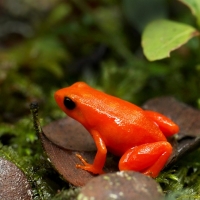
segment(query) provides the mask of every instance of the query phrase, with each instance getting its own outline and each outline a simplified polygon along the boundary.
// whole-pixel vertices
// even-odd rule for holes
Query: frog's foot
[[[159,128],[163,133],[166,137],[169,137],[179,132],[179,128],[177,124],[175,124],[172,120],[161,114],[154,111],[145,110],[145,112],[144,110],[146,116],[147,116],[158,125]]]
[[[121,158],[119,164],[119,169],[122,170],[130,170],[137,171],[154,178],[158,176],[159,172],[161,171],[168,159],[171,154],[172,150],[171,144],[165,141],[160,141],[162,142],[158,142],[145,144],[132,148],[125,152],[125,153]]]
[[[105,172],[97,166],[95,166],[91,164],[87,163],[87,162],[80,154],[76,154],[76,156],[80,159],[83,164],[84,165],[76,164],[76,167],[90,172],[94,174],[104,174]]]

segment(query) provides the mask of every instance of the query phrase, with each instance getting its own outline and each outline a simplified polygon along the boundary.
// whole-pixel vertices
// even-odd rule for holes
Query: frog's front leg
[[[137,171],[155,178],[156,177],[157,177],[160,171],[161,171],[168,159],[171,154],[172,150],[172,146],[168,142],[164,141],[159,141],[161,142],[149,143],[134,147],[125,152],[125,153],[121,158],[119,164],[119,169],[122,170],[130,170]]]
[[[106,160],[106,156],[107,152],[106,146],[100,135],[97,131],[92,131],[90,132],[95,142],[97,148],[97,152],[95,156],[93,164],[91,164],[87,163],[83,157],[79,154],[76,155],[82,162],[85,165],[81,165],[77,164],[76,167],[91,172],[95,174],[102,174],[105,172],[102,170]]]
[[[153,111],[146,110],[144,111],[146,116],[147,117],[149,118],[157,124],[159,128],[163,133],[166,137],[172,136],[173,135],[179,132],[179,128],[177,124],[175,124],[172,120],[165,116],[157,112]]]

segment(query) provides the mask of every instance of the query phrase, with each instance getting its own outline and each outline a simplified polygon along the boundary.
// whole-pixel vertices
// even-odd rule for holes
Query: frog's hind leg
[[[145,115],[157,124],[159,128],[163,133],[166,137],[172,136],[173,135],[179,132],[179,128],[177,124],[175,124],[172,120],[165,116],[157,112],[153,111],[145,110]]]
[[[152,177],[157,177],[159,173],[162,169],[167,161],[172,152],[172,149],[171,144],[165,141],[160,141],[162,142],[158,142],[145,144],[132,148],[125,152],[125,153],[121,158],[119,164],[119,169],[122,170],[131,170],[140,172],[146,175],[148,175]]]

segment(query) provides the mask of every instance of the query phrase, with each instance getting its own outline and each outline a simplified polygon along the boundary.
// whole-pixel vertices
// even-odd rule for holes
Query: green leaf
[[[198,35],[199,33],[196,29],[188,25],[175,22],[167,20],[158,20],[151,22],[146,28],[142,36],[142,44],[144,53],[148,60],[152,61],[162,59],[168,57],[169,57],[171,51],[172,51],[178,48],[182,45],[186,43],[187,41],[193,37]]]
[[[191,11],[194,16],[196,17],[198,26],[200,27],[200,0],[178,0],[190,8]]]

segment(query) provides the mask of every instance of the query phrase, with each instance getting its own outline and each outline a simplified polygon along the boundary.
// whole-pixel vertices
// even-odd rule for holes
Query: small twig
[[[30,111],[32,115],[33,123],[34,128],[38,136],[40,133],[42,133],[42,129],[40,123],[39,124],[38,114],[39,110],[39,106],[37,102],[32,102],[30,105]]]

